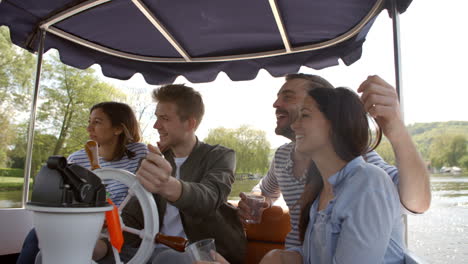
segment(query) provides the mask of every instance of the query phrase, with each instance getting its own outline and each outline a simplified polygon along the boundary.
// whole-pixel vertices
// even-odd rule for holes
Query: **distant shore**
[[[468,172],[463,172],[461,173],[431,173],[431,176],[438,177],[466,177],[468,176]]]
[[[23,189],[24,179],[25,178],[12,177],[8,177],[0,176],[0,191],[16,191],[21,190]],[[33,179],[31,179],[30,184],[30,188],[33,184]]]

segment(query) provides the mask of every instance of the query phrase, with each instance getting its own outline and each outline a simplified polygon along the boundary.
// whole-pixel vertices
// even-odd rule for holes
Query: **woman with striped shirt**
[[[140,143],[140,134],[137,120],[131,108],[126,104],[115,102],[103,102],[95,105],[91,108],[87,130],[89,134],[89,138],[97,142],[99,147],[99,162],[101,167],[108,167],[126,170],[132,173],[135,173],[140,160],[146,156],[147,150],[146,144]],[[114,180],[105,180],[104,183],[112,201],[119,206],[127,194],[128,188],[123,184]],[[68,163],[74,163],[89,169],[91,167],[90,162],[84,149],[82,149],[71,154],[68,158]]]
[[[141,138],[138,123],[134,113],[131,108],[127,104],[115,102],[104,102],[94,105],[90,110],[90,114],[87,129],[90,139],[97,142],[99,149],[99,162],[101,167],[106,167],[126,170],[132,173],[136,172],[140,160],[145,157],[148,151],[146,145],[140,142]],[[33,228],[27,236],[23,244],[22,250],[16,264],[35,263],[36,256],[39,252],[38,241],[35,230]],[[118,181],[112,180],[106,180],[102,183],[106,186],[106,190],[110,195],[111,199],[118,207],[126,196],[128,191],[128,187]],[[90,162],[84,149],[71,153],[67,162],[76,164],[89,169],[91,168]]]

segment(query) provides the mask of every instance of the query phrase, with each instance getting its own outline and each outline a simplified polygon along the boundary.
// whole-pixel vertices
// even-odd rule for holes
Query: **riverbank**
[[[24,179],[25,178],[11,177],[6,177],[0,176],[0,190],[1,192],[8,191],[19,191],[23,189]],[[31,179],[30,183],[30,187],[32,187],[33,183],[33,179]]]
[[[459,177],[464,178],[462,177],[467,177],[468,173],[466,172],[462,172],[464,173],[435,173],[431,174],[431,177]]]

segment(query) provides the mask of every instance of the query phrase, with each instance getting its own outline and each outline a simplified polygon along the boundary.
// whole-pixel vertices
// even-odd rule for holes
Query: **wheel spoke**
[[[111,246],[114,256],[115,264],[123,264],[123,262],[121,261],[119,253],[116,248],[112,247]]]
[[[128,193],[118,208],[121,227],[123,232],[127,232],[131,234],[136,235],[142,239],[139,247],[135,255],[129,260],[128,264],[135,264],[146,263],[151,255],[151,253],[154,248],[154,238],[159,229],[158,213],[156,205],[151,193],[147,192],[141,184],[136,180],[135,175],[122,170],[110,168],[105,168],[96,170],[96,174],[104,181],[108,179],[119,181],[128,187]],[[144,226],[142,227],[145,228],[140,230],[125,225],[122,220],[122,211],[132,198],[136,198],[141,206]],[[115,249],[113,248],[116,264],[120,263],[120,257]],[[101,234],[101,236],[109,238],[109,232]]]
[[[121,203],[118,208],[119,211],[119,215],[123,209],[129,201],[134,195],[133,193],[134,192],[130,193],[130,189],[129,191],[124,199]]]
[[[123,231],[136,235],[139,235],[137,236],[142,237],[142,233],[144,232],[144,229],[140,230],[130,227],[129,227],[125,225],[123,225],[122,228]]]
[[[135,195],[135,192],[138,188],[139,184],[137,180],[134,180],[129,187],[128,192],[128,193],[132,195],[132,196]]]

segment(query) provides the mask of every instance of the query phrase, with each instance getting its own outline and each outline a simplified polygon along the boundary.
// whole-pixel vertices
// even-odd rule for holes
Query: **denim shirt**
[[[362,157],[357,157],[350,162],[342,169],[328,179],[333,188],[334,196],[325,209],[317,212],[319,198],[315,200],[310,210],[310,220],[306,232],[302,249],[297,250],[302,254],[304,263],[333,263],[362,264],[367,263],[371,264],[380,263],[404,263],[405,246],[403,240],[403,224],[401,216],[399,197],[395,186],[383,170],[371,164],[365,162]]]

